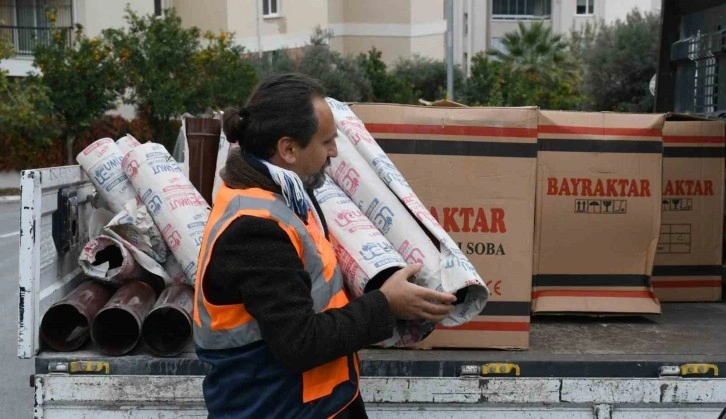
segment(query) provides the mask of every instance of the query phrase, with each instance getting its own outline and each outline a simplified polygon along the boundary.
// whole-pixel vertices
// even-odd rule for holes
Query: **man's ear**
[[[278,140],[277,147],[277,153],[279,157],[285,164],[290,165],[294,165],[296,162],[297,153],[296,152],[297,146],[297,142],[293,138],[289,137],[283,137]]]

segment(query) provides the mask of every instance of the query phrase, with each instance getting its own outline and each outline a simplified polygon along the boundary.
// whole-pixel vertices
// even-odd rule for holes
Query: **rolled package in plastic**
[[[112,138],[102,138],[89,145],[75,158],[88,176],[110,211],[116,214],[124,209],[124,204],[128,201],[136,201],[136,194],[126,175],[121,168],[123,154]]]
[[[226,163],[227,159],[230,149],[235,149],[238,153],[239,151],[236,144],[231,144],[228,142],[223,130],[222,131],[220,137],[219,145],[216,163],[215,171],[215,175],[213,185],[212,199],[214,202],[214,197],[216,197],[217,192],[222,183],[220,172]]]
[[[158,277],[167,285],[174,283],[186,282],[186,277],[178,278],[176,273],[181,271],[180,267],[173,271],[172,267],[178,266],[175,260],[171,261],[174,255],[168,254],[164,261],[163,265],[156,260],[140,250],[128,239],[138,233],[133,229],[129,230],[124,228],[124,224],[117,220],[126,216],[125,212],[119,213],[115,216],[107,210],[102,208],[92,210],[89,220],[89,237],[95,237],[101,235],[113,238],[120,242],[132,255],[138,265],[139,265],[150,273]],[[166,248],[166,244],[162,242],[164,250]]]
[[[162,263],[166,260],[168,253],[168,249],[164,240],[145,206],[135,201],[127,201],[124,206],[124,209],[115,215],[111,221],[104,228],[104,232],[111,230],[122,237],[137,250],[142,252],[149,256],[157,262]]]
[[[184,117],[176,140],[178,146],[182,147],[183,153],[183,159],[180,165],[181,170],[185,177],[189,178],[190,168],[190,159],[189,155],[190,151],[189,146],[187,135],[187,124],[186,117]],[[176,151],[175,149],[174,154],[177,155]]]
[[[121,166],[123,150],[132,148],[133,144],[139,142],[131,136],[126,136],[119,140],[122,147],[109,138],[100,139],[90,145],[77,156],[77,160],[89,177],[104,201],[107,208],[116,216],[111,227],[117,230],[123,230],[122,235],[139,250],[145,253],[158,262],[162,262],[166,259],[167,249],[161,234],[143,206],[138,199],[133,187]]]
[[[165,272],[169,279],[170,283],[174,284],[178,284],[189,283],[186,276],[181,265],[174,256],[171,252],[162,266]]]
[[[208,204],[182,172],[181,168],[162,145],[149,142],[130,150],[123,159],[122,167],[161,233],[169,249],[181,266],[189,284],[193,285],[196,276],[197,259],[210,209]]]
[[[455,309],[440,323],[448,327],[460,325],[470,320],[481,312],[487,301],[489,292],[485,284],[473,266],[447,234],[443,231],[409,188],[409,194],[399,197],[393,192],[354,146],[355,141],[361,142],[361,139],[350,140],[344,132],[338,129],[338,156],[333,159],[328,171],[335,181],[389,240],[408,263],[422,262],[423,266],[417,277],[417,283],[428,288],[458,295]],[[405,183],[399,172],[398,177]],[[391,178],[396,175],[392,171]]]
[[[326,176],[326,180],[323,186],[314,192],[327,222],[337,259],[345,280],[347,288],[354,298],[372,290],[380,288],[383,283],[394,272],[407,264],[386,238],[335,183],[331,178]],[[399,320],[396,325],[393,336],[380,343],[384,346],[394,346],[399,347],[410,346],[422,340],[434,330],[435,323],[424,321],[409,321]]]
[[[84,247],[79,257],[78,261],[81,268],[85,274],[100,281],[118,286],[123,285],[131,279],[143,276],[144,274],[129,250],[118,239],[104,235],[100,235],[90,240]]]
[[[136,138],[129,134],[128,134],[116,140],[116,144],[120,150],[122,157],[129,151],[137,146],[141,145],[139,141]]]

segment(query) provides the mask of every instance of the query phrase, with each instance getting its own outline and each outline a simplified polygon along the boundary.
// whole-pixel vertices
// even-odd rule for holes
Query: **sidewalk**
[[[18,189],[20,186],[20,172],[0,172],[0,190],[7,189]],[[20,198],[19,194],[14,193],[9,195],[0,195],[0,204],[8,203],[12,203],[19,202]]]
[[[10,195],[6,196],[0,196],[0,204],[12,203],[16,203],[20,201],[20,196],[18,195]]]

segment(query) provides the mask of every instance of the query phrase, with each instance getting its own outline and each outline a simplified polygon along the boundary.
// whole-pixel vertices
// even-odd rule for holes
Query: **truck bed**
[[[530,349],[521,351],[483,350],[419,350],[370,348],[360,351],[362,376],[454,377],[459,375],[461,367],[467,365],[480,366],[487,363],[513,363],[519,365],[522,377],[624,377],[637,378],[658,377],[659,367],[692,363],[715,364],[722,372],[726,364],[726,303],[664,303],[662,316],[616,317],[580,317],[564,316],[534,317],[531,326]],[[89,344],[82,350],[66,353],[41,350],[35,361],[35,374],[47,374],[50,366],[71,361],[101,361],[109,363],[111,375],[204,375],[207,370],[205,365],[197,359],[191,345],[178,357],[162,358],[151,355],[141,344],[130,355],[119,357],[104,357]]]

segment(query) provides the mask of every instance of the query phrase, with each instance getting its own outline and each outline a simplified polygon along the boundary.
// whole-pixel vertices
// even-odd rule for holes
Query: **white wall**
[[[653,0],[607,0],[606,5],[605,12],[603,17],[606,23],[612,23],[619,19],[624,20],[628,13],[630,13],[634,8],[638,8],[642,12],[651,12],[655,11],[654,2]],[[657,8],[659,11],[660,5],[659,3]]]
[[[85,29],[86,34],[90,37],[97,36],[104,29],[125,27],[125,22],[124,18],[126,4],[129,4],[132,10],[141,15],[146,15],[154,12],[154,2],[151,0],[76,0],[74,3],[74,11],[76,14],[76,22],[81,24]]]
[[[486,50],[489,46],[489,39],[491,2],[483,0],[456,0],[454,3],[454,63],[460,65],[468,74],[471,64],[471,58],[478,53]],[[468,27],[465,35],[464,26],[464,22],[465,12],[468,22]],[[464,54],[466,54],[467,62],[464,62]]]

